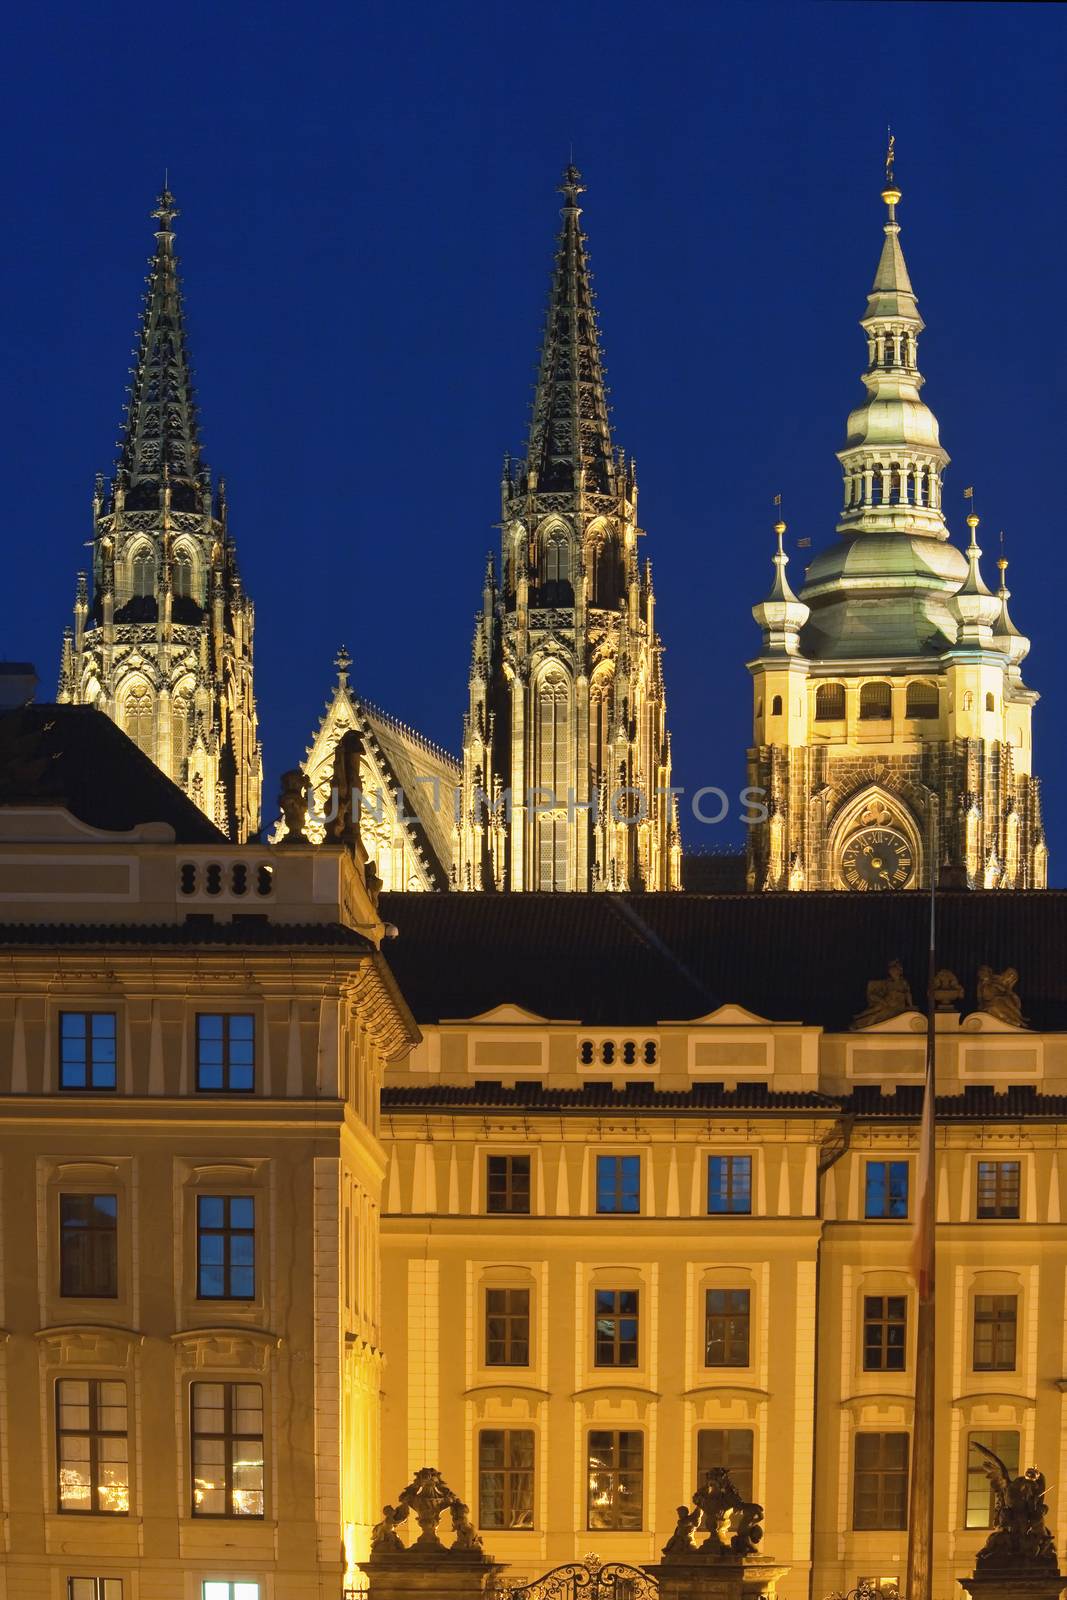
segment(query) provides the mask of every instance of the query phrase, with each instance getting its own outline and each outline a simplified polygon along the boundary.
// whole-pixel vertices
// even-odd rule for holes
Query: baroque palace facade
[[[287,773],[272,840],[260,843],[250,618],[220,504],[198,461],[173,252],[173,201],[164,195],[129,426],[114,486],[97,494],[93,591],[81,587],[57,705],[34,706],[18,673],[0,680],[0,1600],[338,1600],[358,1579],[380,1509],[421,1466],[439,1466],[511,1582],[585,1555],[652,1563],[675,1526],[675,1507],[717,1466],[766,1511],[764,1550],[783,1600],[815,1600],[873,1579],[889,1592],[905,1572],[917,1300],[909,1267],[924,1059],[922,1003],[931,874],[937,871],[937,1456],[934,1597],[949,1600],[989,1530],[994,1506],[973,1445],[1067,1483],[1067,977],[1067,895],[1047,890],[1020,637],[981,577],[977,547],[954,555],[939,511],[942,454],[914,364],[919,321],[895,229],[896,187],[869,312],[869,401],[849,426],[842,542],[791,591],[781,537],[755,678],[754,774],[772,800],[748,867],[752,893],[682,894],[675,818],[638,805],[642,785],[670,789],[670,764],[651,581],[636,565],[636,475],[610,446],[574,170],[569,168],[538,395],[526,460],[505,470],[502,564],[486,573],[460,762],[358,696],[346,656],[304,762]],[[1067,1539],[1067,1494],[1052,1492],[1056,1545]]]

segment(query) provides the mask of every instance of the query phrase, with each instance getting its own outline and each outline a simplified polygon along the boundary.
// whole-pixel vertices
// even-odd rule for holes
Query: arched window
[[[185,781],[192,716],[192,687],[184,687],[173,694],[171,702],[171,728],[172,778],[178,784],[184,786]]]
[[[610,759],[610,700],[612,681],[610,670],[601,669],[594,675],[590,687],[590,752],[594,773],[599,776],[608,770]]]
[[[601,609],[615,609],[622,594],[622,569],[618,541],[613,535],[599,539],[592,552],[592,604]]]
[[[194,590],[194,566],[192,554],[186,547],[175,552],[173,564],[173,593],[175,598],[196,598]]]
[[[901,487],[902,483],[901,476],[901,470],[899,464],[895,463],[890,468],[889,495],[889,504],[894,505],[900,504],[902,497]]]
[[[986,712],[994,712],[996,708],[995,703],[995,695],[991,692],[987,692],[986,697]]]
[[[892,711],[891,702],[891,685],[887,682],[869,682],[861,686],[860,697],[859,716],[861,720],[880,721],[891,720]]]
[[[570,543],[563,530],[555,530],[545,539],[541,554],[541,604],[567,606],[573,604],[573,597]]]
[[[929,506],[929,468],[924,468],[917,475],[917,503],[923,506]]]
[[[536,816],[538,857],[537,866],[537,887],[542,890],[565,889],[568,885],[569,843],[567,817],[568,790],[573,786],[570,757],[571,729],[569,680],[561,670],[551,668],[543,676],[537,689],[536,706],[536,779],[540,804],[552,803],[553,810]]]
[[[916,681],[908,684],[906,700],[906,716],[911,719],[936,719],[939,713],[939,699],[937,685],[928,682]]]
[[[783,704],[782,695],[773,695],[771,707],[771,716],[778,716],[782,714],[783,708]]]
[[[836,682],[819,685],[816,694],[816,702],[815,717],[817,721],[835,721],[844,720],[846,708],[845,686]]]
[[[123,728],[129,738],[149,757],[154,758],[155,740],[155,710],[154,697],[150,688],[145,683],[136,683],[129,688],[123,702]]]
[[[131,562],[131,592],[134,597],[154,597],[156,586],[156,564],[154,552],[150,548],[143,546],[134,553]]]
[[[871,506],[880,506],[883,502],[883,475],[881,467],[876,466],[872,472]]]

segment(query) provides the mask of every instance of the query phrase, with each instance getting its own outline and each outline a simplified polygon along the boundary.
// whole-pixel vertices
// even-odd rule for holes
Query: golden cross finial
[[[891,127],[887,127],[887,147],[885,165],[885,171],[886,187],[895,187],[894,165],[895,161],[895,136],[892,131]]]

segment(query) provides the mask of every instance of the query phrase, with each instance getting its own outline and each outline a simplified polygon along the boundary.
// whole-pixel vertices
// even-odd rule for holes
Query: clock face
[[[914,866],[913,852],[906,838],[894,829],[883,827],[868,827],[852,835],[845,846],[841,862],[841,872],[846,888],[865,891],[905,888],[911,880]]]

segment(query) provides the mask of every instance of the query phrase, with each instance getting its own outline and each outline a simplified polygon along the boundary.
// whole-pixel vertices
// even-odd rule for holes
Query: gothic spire
[[[198,510],[201,504],[203,475],[190,364],[187,349],[173,223],[178,213],[173,194],[165,186],[151,215],[157,220],[156,243],[141,320],[139,339],[117,472],[128,509],[150,509],[161,505],[164,475],[169,482],[174,510]]]
[[[584,190],[579,171],[572,163],[565,169],[561,184],[563,225],[559,236],[527,452],[530,488],[542,493],[576,492],[580,486],[590,493],[611,494],[616,490],[615,470],[594,301],[578,199]]]

